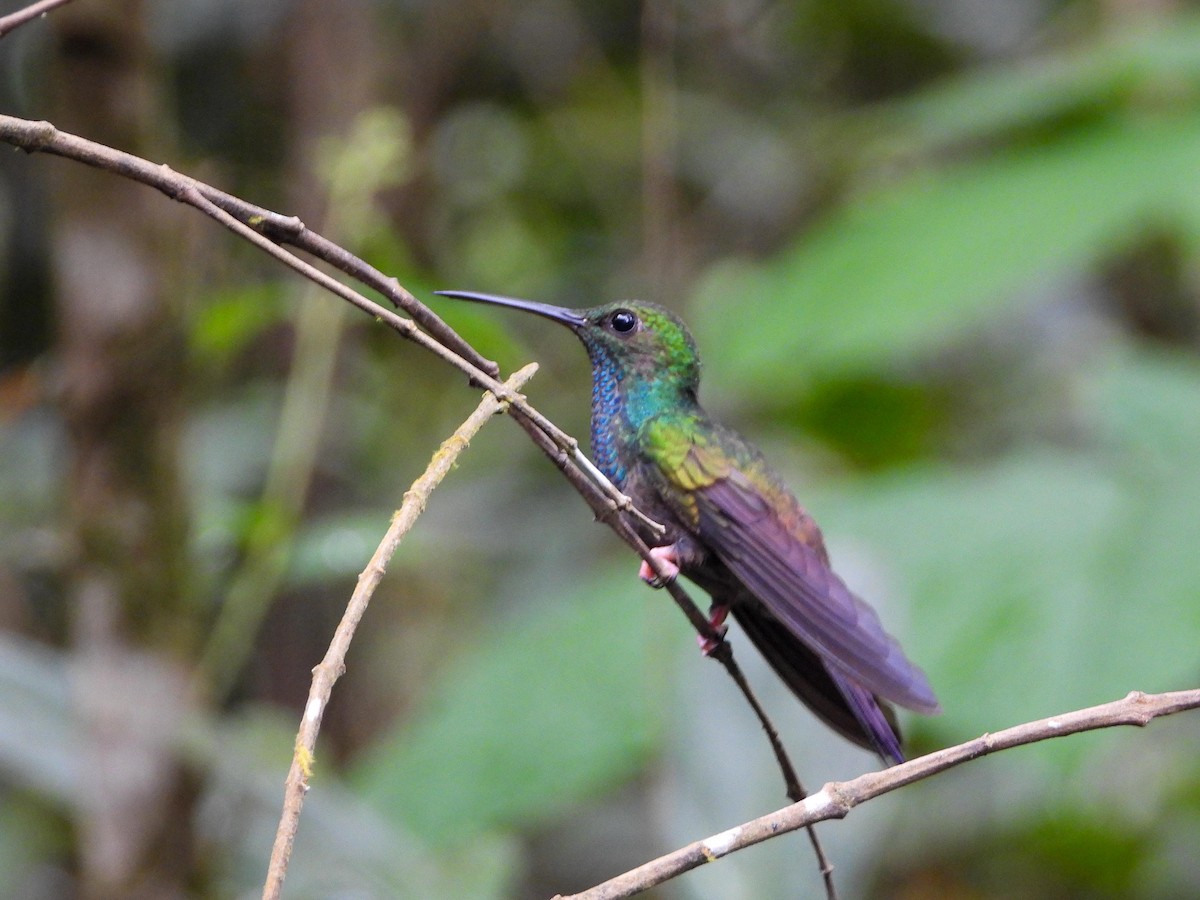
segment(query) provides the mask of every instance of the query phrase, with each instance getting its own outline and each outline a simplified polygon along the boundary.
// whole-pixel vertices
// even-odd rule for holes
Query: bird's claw
[[[697,642],[703,655],[707,658],[723,641],[729,627],[724,624],[730,609],[728,605],[716,603],[709,610],[709,624],[716,636],[697,635]]]
[[[643,562],[643,570],[639,574],[643,581],[652,588],[657,589],[663,588],[674,581],[674,578],[666,578],[659,576],[655,573]]]
[[[643,560],[639,569],[639,577],[653,588],[662,588],[676,579],[680,571],[676,552],[673,545],[663,546],[650,549],[650,556],[658,562],[663,571],[663,575],[659,575],[648,561]]]
[[[711,655],[724,640],[725,635],[728,629],[727,626],[721,626],[714,629],[716,633],[716,637],[708,637],[704,635],[697,635],[697,642],[703,656],[707,657]]]

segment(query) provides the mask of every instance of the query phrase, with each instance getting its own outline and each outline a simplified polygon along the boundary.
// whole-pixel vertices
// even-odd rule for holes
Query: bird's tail
[[[889,705],[841,674],[829,669],[817,655],[757,603],[732,603],[733,615],[764,658],[798,698],[829,726],[853,743],[876,752],[890,765],[904,762],[900,733],[893,711]]]

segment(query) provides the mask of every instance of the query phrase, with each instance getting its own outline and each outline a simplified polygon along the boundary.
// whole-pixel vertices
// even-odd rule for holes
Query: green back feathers
[[[658,467],[675,489],[689,491],[700,489],[728,476],[732,467],[729,455],[712,441],[713,430],[696,415],[681,417],[668,415],[651,420],[639,431],[639,447],[644,457]]]

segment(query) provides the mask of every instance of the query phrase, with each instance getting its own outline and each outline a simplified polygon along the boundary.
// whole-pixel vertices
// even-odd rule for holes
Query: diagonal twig
[[[0,18],[0,39],[17,28],[37,18],[44,16],[53,9],[66,4],[71,0],[40,0],[28,6]]]
[[[830,783],[800,802],[686,846],[576,895],[560,895],[553,900],[612,900],[629,897],[731,853],[823,820],[844,818],[853,808],[878,796],[919,781],[966,762],[1007,749],[1086,731],[1125,725],[1143,727],[1156,718],[1200,708],[1200,689],[1150,695],[1136,691],[1119,700],[1019,725],[923,756],[881,771],[865,774],[849,781]]]
[[[263,893],[264,900],[276,900],[280,897],[314,760],[315,746],[324,713],[335,683],[345,671],[345,659],[357,628],[396,548],[423,510],[432,492],[454,466],[458,457],[481,427],[496,414],[507,409],[509,404],[488,393],[475,410],[433,456],[425,471],[405,494],[402,504],[367,566],[361,574],[325,656],[315,668],[286,783],[284,805],[273,848]],[[504,383],[511,391],[518,391],[536,372],[537,364],[529,364]]]
[[[532,407],[524,396],[495,379],[496,368],[397,283],[334,243],[308,230],[300,220],[256,206],[161,165],[57,129],[52,123],[0,115],[0,141],[31,153],[45,153],[66,158],[146,184],[173,199],[196,208],[305,277],[368,314],[466,374],[470,380],[509,406],[509,414],[563,473],[600,519],[637,553],[667,585],[669,594],[697,632],[716,648],[710,655],[723,665],[747,699],[768,736],[791,799],[803,793],[792,766],[774,728],[751,691],[726,642],[681,585],[670,580],[630,520],[637,520],[652,533],[662,534],[664,528],[640,512],[629,499],[588,463],[585,470],[578,461],[584,459],[577,441]],[[423,332],[416,323],[376,303],[287,250],[283,243],[301,248],[382,293],[410,313],[428,330]]]
[[[578,441],[533,408],[524,397],[509,391],[494,377],[499,368],[481,355],[437,316],[398,284],[340,246],[308,229],[301,220],[261,208],[161,165],[57,129],[52,123],[0,115],[0,140],[28,152],[57,155],[135,180],[159,190],[170,198],[195,207],[305,277],[368,314],[466,374],[472,382],[511,404],[514,418],[530,420],[573,459],[582,456]],[[303,249],[382,293],[414,317],[409,320],[387,309],[284,249],[283,242]],[[661,534],[663,527],[639,511],[629,499],[591,465],[589,470],[612,506]]]
[[[60,131],[51,123],[0,115],[0,141],[30,152],[57,155],[138,181],[201,211],[295,271],[443,359],[510,406],[510,413],[560,469],[603,521],[662,575],[646,544],[625,521],[626,514],[661,534],[663,528],[638,510],[630,500],[590,465],[586,475],[577,461],[582,455],[577,441],[532,407],[522,395],[508,389],[491,374],[497,369],[399,285],[342,248],[306,229],[301,220],[258,207],[148,160]],[[421,330],[414,321],[395,314],[278,245],[284,241],[305,249],[374,288],[391,290],[390,296],[415,311],[426,310],[421,316],[430,333]],[[698,633],[716,642],[720,637],[682,587],[670,592]],[[450,343],[460,344],[468,350],[466,357],[449,348]]]

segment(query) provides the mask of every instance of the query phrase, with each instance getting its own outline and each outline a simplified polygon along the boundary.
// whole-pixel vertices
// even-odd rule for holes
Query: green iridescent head
[[[554,320],[571,328],[585,345],[594,366],[610,367],[621,377],[628,375],[640,380],[669,382],[678,389],[695,394],[699,382],[700,363],[693,339],[683,322],[673,313],[657,305],[638,301],[619,301],[582,309],[573,309],[508,297],[459,291],[438,291],[440,295],[520,309]]]

